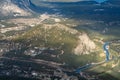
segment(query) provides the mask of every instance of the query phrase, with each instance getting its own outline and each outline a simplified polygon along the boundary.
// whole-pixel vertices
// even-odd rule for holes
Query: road
[[[109,48],[109,42],[106,42],[103,46],[104,51],[106,55],[106,61],[109,61],[110,59],[110,54],[108,50]]]
[[[93,65],[91,64],[87,64],[77,69],[76,70],[75,72],[79,73],[91,67]]]
[[[43,64],[44,65],[56,68],[59,68],[62,64],[50,61],[47,61],[39,59],[29,59],[27,60],[16,57],[11,58],[7,57],[0,57],[0,59],[2,59],[14,61],[24,62],[31,63]]]
[[[92,67],[105,63],[109,61],[111,61],[110,58],[110,54],[108,50],[109,48],[109,42],[105,42],[105,44],[103,46],[104,51],[106,55],[105,61],[102,61],[97,63],[93,63],[87,64],[83,66],[78,68],[78,69],[75,70],[75,72],[79,73]]]
[[[50,61],[47,61],[39,59],[31,59],[27,60],[16,57],[12,58],[6,57],[0,57],[0,59],[4,59],[16,61],[29,62],[34,63],[41,64],[49,66],[56,68],[59,68],[62,64]],[[109,44],[107,41],[103,46],[104,51],[106,55],[106,57],[105,61],[103,61],[96,63],[90,63],[78,68],[78,69],[75,70],[75,72],[79,73],[92,67],[105,63],[109,61],[111,61],[109,56],[110,54],[108,50],[108,46]]]
[[[106,56],[105,60],[97,63],[90,63],[76,69],[75,72],[78,73],[79,73],[92,67],[94,67],[108,62],[111,61],[115,60],[120,58],[120,56],[117,57],[113,59],[110,59],[110,54],[108,50],[109,46],[108,48],[109,44],[109,42],[107,42],[103,45],[103,49],[106,55]],[[0,59],[5,59],[13,61],[18,61],[27,62],[34,63],[41,64],[49,66],[56,68],[58,68],[64,64],[62,64],[50,61],[47,61],[39,59],[29,59],[27,60],[16,57],[12,58],[6,57],[0,57]]]

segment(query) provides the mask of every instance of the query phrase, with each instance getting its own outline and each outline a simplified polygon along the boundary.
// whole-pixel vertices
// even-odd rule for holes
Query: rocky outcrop
[[[74,49],[74,53],[77,55],[85,54],[89,54],[89,53],[94,51],[96,47],[95,43],[91,40],[90,39],[85,32],[84,34],[80,35],[79,38],[78,44],[76,48]]]
[[[14,17],[19,16],[27,16],[32,14],[26,10],[25,10],[21,8],[17,5],[15,4],[10,0],[5,0],[0,2],[2,2],[2,4],[0,4],[0,14],[4,16],[16,16]]]

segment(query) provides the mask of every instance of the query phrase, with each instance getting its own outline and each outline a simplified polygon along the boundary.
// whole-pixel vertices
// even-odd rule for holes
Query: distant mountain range
[[[109,4],[116,5],[120,5],[120,0],[108,0],[102,3],[105,4]]]
[[[62,1],[63,2],[54,2],[55,1],[51,2],[51,0],[46,1],[46,0],[45,1],[31,0],[5,0],[3,1],[4,0],[0,1],[0,14],[4,16],[16,16],[14,17],[19,16],[28,16],[32,14],[33,13],[43,13],[47,11],[47,12],[51,13],[55,13],[54,10],[52,10],[54,7],[55,4],[55,8],[56,6],[56,5],[60,7],[62,7],[60,6],[62,3],[62,6],[65,5],[94,5],[99,4],[95,1],[89,0],[84,1],[72,2],[70,2],[64,3],[63,1],[64,1],[66,2],[66,1],[66,0],[62,0]],[[106,1],[100,4],[109,5],[119,5],[120,3],[120,1],[118,0],[110,0]],[[58,1],[60,0],[56,0]],[[52,5],[53,3],[54,5]]]
[[[34,8],[34,4],[32,4],[30,0],[11,0],[12,3],[25,10],[30,11],[31,11],[32,8]]]
[[[27,5],[27,3],[25,2],[26,0],[23,0],[24,1],[23,3],[21,3],[23,1],[21,0],[21,2],[20,2],[20,0],[18,1],[17,0],[4,0],[4,1],[0,1],[0,14],[4,16],[28,16],[28,15],[31,15],[31,13],[27,11],[31,8],[27,8],[28,5]],[[19,4],[21,4],[22,5],[23,4],[24,5],[23,7],[20,7]],[[15,1],[18,2],[19,4],[15,4]],[[26,9],[23,8],[24,6],[26,6]],[[24,4],[23,4],[24,3]],[[26,6],[27,5],[27,6]]]

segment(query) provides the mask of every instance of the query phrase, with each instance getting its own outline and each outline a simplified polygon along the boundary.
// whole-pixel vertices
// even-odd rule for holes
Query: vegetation
[[[62,30],[60,29],[59,31],[58,27],[55,26],[50,29],[47,29],[47,26],[45,30],[44,26],[40,25],[35,27],[29,31],[25,33],[21,36],[20,36],[17,38],[15,39],[21,42],[25,42],[25,43],[27,42],[33,46],[38,47],[48,47],[53,48],[57,48],[61,47],[59,48],[66,50],[64,51],[72,52],[69,50],[71,50],[75,47],[77,42],[77,38],[76,36],[69,33],[64,30]]]
[[[32,47],[36,47],[43,48],[41,47],[49,48],[53,48],[54,50],[53,52],[52,50],[52,55],[53,54],[58,55],[60,56],[56,58],[52,58],[50,53],[49,55],[48,53],[47,55],[43,54],[38,55],[34,58],[38,58],[51,61],[55,61],[64,63],[72,67],[76,67],[84,65],[88,63],[94,62],[98,62],[102,60],[100,59],[98,54],[99,52],[89,54],[83,55],[77,55],[73,54],[73,49],[77,46],[78,40],[78,34],[82,32],[84,32],[84,30],[80,30],[82,31],[76,33],[74,30],[75,29],[71,29],[63,25],[61,26],[60,24],[54,25],[53,23],[51,27],[50,23],[48,27],[48,24],[43,24],[45,25],[39,25],[33,28],[27,32],[22,34],[22,35],[17,36],[14,40],[15,41],[19,43],[27,44],[27,45]],[[62,50],[63,52],[63,53],[61,52]],[[84,54],[84,52],[82,53]],[[49,52],[49,49],[48,50]]]

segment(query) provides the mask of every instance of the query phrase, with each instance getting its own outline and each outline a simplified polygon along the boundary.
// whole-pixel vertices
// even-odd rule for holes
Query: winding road
[[[105,60],[97,63],[90,63],[80,67],[75,70],[74,72],[78,73],[82,73],[81,72],[90,68],[93,67],[106,63],[110,61],[115,60],[120,58],[120,56],[119,56],[115,58],[110,59],[110,54],[108,48],[109,50],[109,46],[110,42],[107,42],[103,44],[103,48],[104,52],[106,55],[106,56]],[[42,64],[50,66],[57,68],[61,66],[62,64],[57,63],[49,61],[42,60],[38,59],[32,59],[28,61],[29,60],[23,60],[25,59],[22,60],[18,58],[12,58],[4,57],[0,57],[0,59],[14,60],[16,61],[29,62],[35,63]]]
[[[108,50],[109,48],[109,42],[106,42],[103,46],[104,52],[106,55],[106,61],[109,61],[110,59],[110,54]]]
[[[81,72],[94,66],[102,64],[107,62],[110,61],[110,54],[108,50],[109,48],[109,42],[105,42],[103,46],[104,52],[106,55],[105,61],[100,62],[96,63],[92,63],[84,65],[84,66],[80,67],[74,71],[77,73],[81,73]]]
[[[0,61],[2,59],[13,61],[23,62],[32,63],[42,64],[48,66],[52,67],[57,68],[61,66],[62,66],[62,64],[55,62],[49,61],[38,59],[32,59],[26,60],[21,58],[15,57],[11,58],[7,57],[0,57]]]

